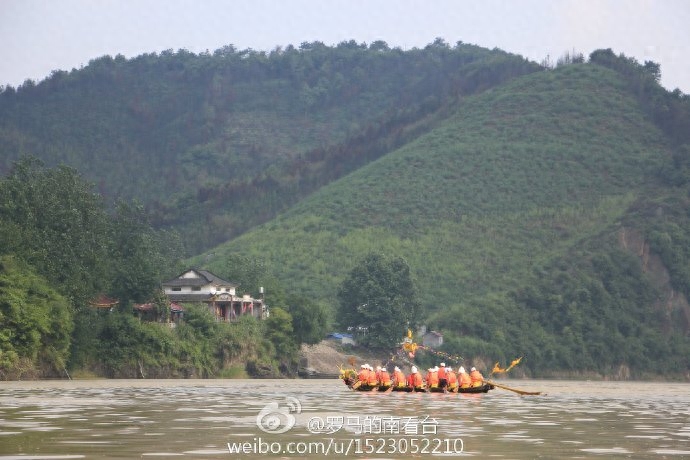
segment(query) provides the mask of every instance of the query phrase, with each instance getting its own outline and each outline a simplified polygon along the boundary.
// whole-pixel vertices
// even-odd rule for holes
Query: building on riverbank
[[[252,298],[249,294],[237,295],[236,290],[240,285],[220,278],[209,271],[191,268],[186,270],[178,276],[162,283],[164,292],[171,302],[180,303],[198,303],[207,305],[218,321],[233,321],[244,315],[250,315],[260,319],[268,317],[269,311],[263,299],[263,288],[261,288],[261,299]]]

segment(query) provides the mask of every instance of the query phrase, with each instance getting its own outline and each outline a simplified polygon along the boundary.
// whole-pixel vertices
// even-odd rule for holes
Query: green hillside
[[[439,39],[423,49],[402,50],[377,41],[369,45],[349,41],[330,48],[318,42],[278,48],[269,53],[227,47],[198,55],[183,50],[138,56],[132,59],[106,56],[91,61],[87,67],[70,72],[56,71],[46,80],[0,91],[0,173],[6,173],[20,155],[34,155],[50,166],[62,163],[76,168],[96,185],[108,200],[137,198],[147,207],[155,225],[180,231],[191,255],[229,239],[275,216],[323,185],[383,155],[429,129],[448,102],[463,95],[481,92],[513,77],[540,69],[519,56],[460,43],[452,47]]]
[[[77,70],[0,91],[0,267],[5,282],[0,288],[0,378],[60,376],[74,370],[119,377],[150,376],[295,375],[299,344],[319,341],[330,317],[333,330],[348,327],[335,321],[339,288],[365,256],[382,281],[372,305],[395,311],[420,303],[422,324],[444,333],[444,351],[483,367],[524,355],[521,371],[531,376],[686,377],[690,369],[690,96],[660,87],[660,67],[605,50],[561,60],[557,68],[545,68],[504,52],[459,43],[451,47],[440,39],[422,49],[391,49],[385,43],[324,45],[317,42],[265,52],[227,48],[197,55],[183,50],[135,57],[102,57]],[[185,326],[173,329],[132,317],[132,304],[155,301],[157,314],[167,310],[157,284],[193,263],[251,290],[263,285],[273,313],[269,320],[220,324],[203,309],[189,308]],[[31,312],[37,284],[41,298],[60,305],[70,338]],[[87,305],[101,293],[121,300],[117,312],[96,312]],[[356,307],[371,305],[359,277],[348,284],[359,297]],[[388,302],[386,294],[402,284],[408,293]],[[386,319],[372,313],[381,331]]]
[[[275,220],[212,251],[203,259],[210,268],[222,270],[226,255],[238,253],[265,261],[284,285],[332,304],[336,288],[355,262],[372,250],[403,256],[414,270],[429,324],[445,332],[447,350],[467,356],[507,360],[511,354],[526,354],[528,367],[537,375],[587,369],[610,375],[632,367],[634,372],[668,371],[687,366],[689,322],[669,322],[655,306],[658,289],[643,270],[640,259],[620,245],[618,235],[629,226],[645,235],[651,223],[634,215],[634,210],[653,195],[684,193],[659,182],[659,172],[674,161],[677,147],[649,116],[624,77],[615,71],[595,64],[577,64],[522,77],[484,93],[465,98],[455,105],[453,114],[427,134],[317,192]],[[666,363],[655,362],[659,349],[665,350]],[[579,310],[576,318],[564,319],[569,309]],[[615,346],[615,353],[603,351]],[[592,320],[591,328],[582,326]]]

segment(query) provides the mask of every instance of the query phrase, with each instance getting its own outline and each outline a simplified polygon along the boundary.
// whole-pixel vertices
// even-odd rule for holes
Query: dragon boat
[[[345,369],[342,363],[339,367],[339,377],[350,389],[355,391],[370,392],[374,391],[387,393],[392,392],[418,392],[475,394],[486,393],[496,388],[514,392],[521,395],[542,395],[541,391],[527,391],[509,387],[491,380],[482,379],[482,384],[477,386],[449,389],[435,386],[429,387],[425,385],[420,387],[381,385],[358,381],[357,372],[352,368]],[[407,359],[414,359],[416,351],[420,349],[437,356],[442,359],[459,362],[464,359],[459,356],[452,356],[447,353],[429,348],[414,342],[411,330],[408,329],[407,334],[403,339],[397,352],[402,361],[411,364]],[[506,374],[521,362],[522,357],[513,360],[508,367],[502,368],[497,361],[490,373],[489,379],[497,374]],[[350,366],[355,366],[355,358],[351,357],[349,361]]]
[[[450,390],[439,387],[428,388],[428,387],[413,388],[408,386],[399,386],[381,385],[359,384],[355,376],[347,371],[342,370],[339,377],[351,389],[355,391],[368,392],[376,391],[381,392],[385,392],[389,390],[395,392],[409,392],[448,393],[460,393],[464,394],[485,393],[495,388],[494,384],[486,383],[480,386],[464,388],[457,388]]]

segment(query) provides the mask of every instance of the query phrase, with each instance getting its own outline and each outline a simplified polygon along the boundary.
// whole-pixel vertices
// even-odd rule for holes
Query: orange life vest
[[[438,373],[434,371],[435,372],[429,372],[426,377],[427,385],[432,388],[434,388],[438,387],[439,381]]]
[[[471,386],[472,382],[470,376],[466,373],[461,373],[460,372],[459,377],[460,388],[467,388]]]
[[[438,371],[438,378],[439,380],[443,379],[447,379],[446,367],[440,367]]]
[[[360,369],[360,370],[357,377],[359,381],[360,381],[363,383],[367,383],[368,381],[368,375],[369,373],[367,369]]]
[[[379,383],[378,382],[377,376],[375,371],[369,371],[368,380],[368,384],[372,386],[375,386]]]
[[[408,386],[414,388],[419,388],[423,386],[423,382],[421,374],[417,373],[411,374],[408,377]]]
[[[404,387],[406,384],[406,379],[402,371],[398,370],[399,371],[394,371],[393,378],[393,384],[396,386],[400,387]]]
[[[391,385],[391,381],[389,373],[385,370],[381,370],[379,374],[379,380],[378,380],[380,385],[390,386]]]
[[[448,384],[449,387],[454,388],[456,387],[458,382],[456,374],[452,371],[448,372],[447,371],[446,377]]]
[[[473,387],[477,387],[483,385],[483,377],[482,375],[479,371],[475,370],[470,372],[471,386]]]

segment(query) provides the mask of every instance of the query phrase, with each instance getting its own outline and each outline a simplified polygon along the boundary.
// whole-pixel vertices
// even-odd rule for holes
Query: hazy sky
[[[27,79],[42,80],[54,70],[69,70],[87,65],[90,60],[105,55],[122,54],[129,58],[145,53],[184,48],[192,52],[213,51],[225,45],[269,51],[275,47],[317,40],[330,46],[351,38],[360,43],[381,40],[404,49],[426,46],[439,36],[452,46],[459,40],[489,48],[497,47],[539,62],[549,54],[554,61],[565,52],[574,50],[587,55],[596,48],[610,48],[640,61],[651,60],[661,64],[662,84],[669,89],[680,88],[685,94],[690,93],[690,0],[379,0],[73,0],[0,0],[0,84],[17,86]]]

